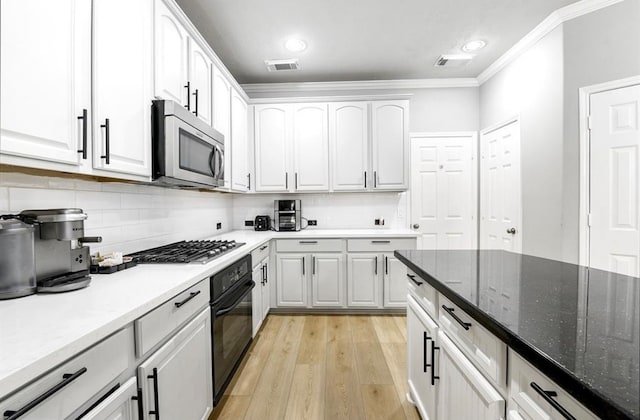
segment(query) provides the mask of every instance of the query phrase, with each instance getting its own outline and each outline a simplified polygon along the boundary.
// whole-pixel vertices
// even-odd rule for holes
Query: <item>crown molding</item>
[[[371,101],[409,100],[413,95],[411,92],[407,94],[391,94],[369,95],[353,95],[341,96],[337,95],[327,96],[307,96],[293,97],[289,96],[277,97],[253,98],[248,101],[249,105],[272,104],[284,103],[282,104],[299,103],[324,102],[346,102]]]
[[[448,78],[446,79],[409,79],[387,80],[321,82],[303,82],[244,84],[241,85],[247,94],[264,93],[289,93],[304,92],[327,91],[347,91],[370,90],[409,89],[445,88],[466,87],[475,87],[480,86],[475,78]]]
[[[477,81],[480,86],[513,61],[523,53],[564,22],[615,4],[624,0],[582,0],[552,12],[549,16],[482,72],[477,76]]]

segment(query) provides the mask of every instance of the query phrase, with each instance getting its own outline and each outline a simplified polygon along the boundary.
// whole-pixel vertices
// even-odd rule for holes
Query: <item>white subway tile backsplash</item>
[[[56,190],[45,188],[10,188],[9,193],[10,211],[19,211],[29,209],[50,209],[76,207],[76,191],[72,190]]]
[[[100,209],[117,209],[121,208],[121,195],[116,193],[110,193],[90,191],[76,191],[76,206],[85,210]]]

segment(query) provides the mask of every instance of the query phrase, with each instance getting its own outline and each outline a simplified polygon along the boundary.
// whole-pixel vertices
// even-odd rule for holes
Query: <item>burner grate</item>
[[[135,261],[139,263],[193,263],[191,262],[205,263],[245,244],[234,241],[218,240],[201,240],[199,241],[182,241],[162,246],[141,251],[127,255]]]

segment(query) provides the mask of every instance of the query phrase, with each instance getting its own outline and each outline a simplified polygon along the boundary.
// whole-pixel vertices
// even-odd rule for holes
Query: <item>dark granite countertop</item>
[[[460,307],[599,417],[610,419],[640,419],[640,378],[639,374],[640,344],[640,279],[552,260],[502,251],[455,250],[451,251],[404,250],[394,252],[398,258],[417,274]]]

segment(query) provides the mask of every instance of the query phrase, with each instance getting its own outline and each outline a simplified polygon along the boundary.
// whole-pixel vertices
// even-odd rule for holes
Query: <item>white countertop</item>
[[[0,398],[22,386],[102,339],[110,335],[199,281],[206,278],[257,247],[274,238],[324,238],[417,237],[416,233],[407,229],[399,230],[387,229],[341,230],[312,229],[298,232],[257,232],[250,230],[237,230],[213,237],[219,239],[235,240],[246,244],[206,264],[146,264],[108,275],[92,275],[91,285],[84,289],[67,293],[34,295],[16,299],[0,301]]]

